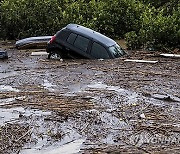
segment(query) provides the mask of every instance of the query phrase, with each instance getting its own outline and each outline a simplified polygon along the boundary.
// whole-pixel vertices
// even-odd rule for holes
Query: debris
[[[32,51],[31,56],[35,56],[48,55],[48,53],[46,52],[33,52]]]
[[[24,134],[19,138],[13,142],[18,142],[22,139],[27,135],[32,133],[34,128],[35,127],[31,128]]]
[[[156,49],[152,47],[150,47],[145,50],[152,51],[156,51]]]
[[[180,49],[177,48],[173,50],[173,52],[174,54],[180,52]]]
[[[131,62],[144,63],[157,63],[159,61],[154,61],[140,60],[135,60],[131,59],[127,59],[123,61],[127,62]]]
[[[10,91],[19,92],[19,90],[8,85],[0,85],[0,91]]]
[[[0,59],[8,59],[8,56],[7,51],[1,51],[0,49]]]
[[[144,119],[146,118],[145,114],[143,112],[141,115],[140,113],[140,117]]]
[[[85,140],[83,139],[79,139],[77,140],[73,140],[67,143],[66,143],[58,148],[56,149],[49,150],[47,153],[51,154],[55,154],[59,153],[64,154],[68,154],[79,153],[80,149],[82,145]]]
[[[175,58],[180,58],[180,55],[178,54],[160,54],[160,56],[167,57],[169,57],[172,58],[170,57]]]
[[[138,104],[134,103],[133,102],[132,106],[138,106]]]
[[[161,100],[169,101],[180,102],[180,98],[172,96],[165,95],[159,94],[156,94],[152,95],[153,98]]]
[[[30,126],[21,125],[16,123],[14,124],[6,124],[5,126],[1,126],[0,129],[1,130],[0,132],[1,138],[0,143],[0,153],[18,153],[20,147],[22,146],[30,140],[32,131],[32,128],[28,127]]]

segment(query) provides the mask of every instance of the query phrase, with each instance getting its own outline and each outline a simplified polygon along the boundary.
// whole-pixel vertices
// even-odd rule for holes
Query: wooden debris
[[[153,98],[161,100],[167,101],[180,102],[180,98],[172,96],[165,95],[159,94],[156,94],[152,95]]]
[[[32,51],[31,56],[37,56],[48,55],[50,53],[44,52],[33,52]]]
[[[127,59],[123,61],[127,62],[131,62],[144,63],[157,63],[159,61],[155,61],[141,60],[135,60],[131,59]]]
[[[160,56],[172,58],[180,58],[180,55],[178,54],[160,54]]]

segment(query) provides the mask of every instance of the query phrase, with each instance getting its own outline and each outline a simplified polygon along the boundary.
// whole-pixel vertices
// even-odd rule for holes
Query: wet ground
[[[129,51],[129,56],[122,58],[111,60],[65,60],[61,61],[54,59],[48,60],[47,55],[37,56],[31,56],[31,51],[44,51],[43,49],[31,50],[16,50],[12,42],[1,42],[0,47],[8,51],[9,60],[0,60],[0,153],[11,153],[30,154],[35,153],[39,154],[44,153],[52,154],[93,153],[179,153],[180,145],[180,59],[176,58],[165,58],[158,56],[158,52],[138,51]],[[159,61],[155,64],[149,63],[124,62],[126,58],[131,59],[148,60]]]

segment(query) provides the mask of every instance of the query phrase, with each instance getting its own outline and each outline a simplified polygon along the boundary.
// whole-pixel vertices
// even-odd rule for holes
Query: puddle
[[[108,91],[110,92],[114,92],[114,94],[118,96],[122,96],[126,98],[126,103],[129,104],[136,102],[138,99],[137,100],[138,95],[137,93],[126,90],[121,88],[117,86],[109,86],[105,84],[103,84],[102,82],[99,82],[90,84],[87,85],[79,83],[72,85],[70,85],[68,86],[69,92],[63,95],[68,96],[77,96],[78,93],[84,93],[82,92],[89,93],[93,93],[93,91],[91,90],[95,89],[93,90],[97,90],[102,93],[101,89],[102,90]],[[97,97],[95,98],[99,98],[100,97],[100,93],[99,92],[99,97],[97,91],[94,91],[97,93]],[[102,97],[101,99],[103,99]]]
[[[26,97],[16,97],[12,98],[0,99],[0,105],[4,105],[13,103],[13,101],[15,101],[17,99],[22,99]]]
[[[45,150],[41,150],[39,151],[34,149],[24,150],[21,151],[20,154],[34,154],[32,153],[41,154],[45,154],[43,153],[52,154],[74,154],[80,152],[80,149],[82,145],[85,140],[83,139],[77,139],[79,140],[75,140],[71,142],[67,143],[63,145],[57,146],[59,145],[55,146],[52,146],[48,148]]]
[[[126,91],[125,90],[117,86],[109,86],[100,82],[97,83],[88,85],[87,87],[89,88],[98,89],[103,89],[111,91],[115,91],[119,93],[122,92]]]
[[[11,77],[17,74],[17,72],[1,72],[0,75],[1,80],[3,78]]]
[[[65,94],[63,95],[68,96],[76,96],[79,94],[83,93],[83,92],[91,94],[97,94],[93,97],[92,97],[96,102],[100,102],[106,106],[110,108],[109,109],[113,110],[113,108],[117,108],[116,107],[114,103],[115,102],[119,103],[123,102],[125,104],[135,104],[144,99],[146,99],[148,103],[150,103],[160,106],[158,105],[163,105],[163,102],[160,100],[168,100],[178,102],[180,102],[180,98],[174,96],[170,96],[158,94],[155,94],[151,97],[155,98],[149,100],[141,95],[135,92],[124,89],[117,86],[110,86],[105,84],[101,82],[99,82],[90,84],[87,85],[79,83],[77,84],[71,85],[70,84],[68,88],[70,92],[68,92]],[[103,94],[102,90],[104,90],[113,94],[113,99],[107,98]],[[159,101],[158,101],[153,99],[159,99]]]
[[[21,91],[8,85],[0,85],[0,91],[2,92],[11,91],[15,92],[19,92]]]
[[[10,103],[14,101],[16,99],[14,98],[9,98],[5,99],[0,99],[0,105],[5,105]]]
[[[49,154],[71,154],[78,153],[79,152],[82,145],[85,140],[83,139],[78,139],[80,140],[76,140],[70,143],[68,143],[64,145],[57,149],[50,151],[45,151]]]
[[[23,108],[14,108],[12,109],[0,109],[0,116],[1,114],[0,119],[0,125],[5,125],[5,122],[12,121],[19,118],[19,113],[17,112],[23,110]]]
[[[43,85],[45,89],[49,90],[50,92],[54,92],[55,91],[54,87],[55,89],[56,85],[54,85],[47,80],[44,80],[44,81]]]
[[[80,118],[79,121],[76,121],[76,126],[81,132],[83,129],[83,134],[85,131],[85,135],[89,137],[86,139],[85,146],[86,144],[89,149],[93,145],[98,147],[98,144],[107,144],[111,145],[112,144],[116,144],[115,141],[117,137],[117,135],[121,132],[119,131],[128,127],[126,123],[122,120],[111,113],[107,112],[106,110],[102,111],[96,110],[97,109],[93,109],[91,110],[87,110],[80,113],[79,114]],[[96,142],[98,143],[96,146]],[[87,118],[88,116],[88,120]]]
[[[73,127],[72,121],[68,121],[63,123],[53,122],[49,121],[49,122],[41,120],[39,120],[38,125],[38,132],[33,134],[34,138],[36,138],[37,143],[35,145],[29,144],[28,146],[28,144],[23,147],[20,153],[21,154],[34,154],[32,153],[41,154],[45,153],[52,154],[71,154],[78,153],[80,150],[81,146],[85,140],[86,139],[83,139],[81,135],[79,135],[75,129]],[[54,133],[54,134],[58,133],[62,134],[62,137],[55,141],[50,137],[48,132]]]
[[[85,91],[86,85],[79,83],[76,84],[67,86],[69,87],[67,88],[69,89],[71,94],[76,93],[80,93]]]
[[[128,98],[126,99],[126,101],[127,99],[126,104],[132,104],[137,103],[140,98],[138,98],[138,94],[134,92],[130,93],[132,92],[127,92],[128,96],[127,94]],[[128,95],[128,93],[129,93],[129,94]]]
[[[113,128],[122,126],[122,124],[125,124],[121,121],[120,120],[120,119],[114,116],[110,113],[104,112],[103,111],[100,115],[101,120],[107,125],[110,127],[114,127]]]
[[[5,125],[6,122],[8,122],[12,121],[17,120],[19,119],[19,115],[28,116],[33,115],[40,116],[45,115],[49,115],[52,113],[50,112],[44,112],[39,110],[35,110],[25,109],[22,107],[19,107],[15,108],[9,108],[11,109],[0,108],[0,125]]]
[[[86,86],[91,89],[105,90],[110,92],[114,92],[114,95],[112,95],[116,98],[113,98],[117,100],[109,100],[104,98],[100,98],[104,100],[102,101],[105,102],[110,105],[111,103],[112,105],[112,102],[118,101],[122,101],[127,104],[132,104],[137,102],[138,100],[138,93],[129,91],[130,90],[123,89],[117,86],[109,86],[100,82],[97,83],[88,85]]]

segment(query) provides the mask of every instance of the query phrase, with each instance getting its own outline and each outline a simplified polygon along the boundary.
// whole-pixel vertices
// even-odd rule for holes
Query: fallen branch
[[[23,138],[28,134],[30,133],[31,134],[33,132],[34,128],[34,127],[30,129],[25,133],[25,134],[18,139],[13,142],[17,142]]]

